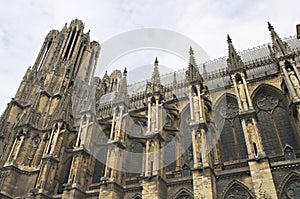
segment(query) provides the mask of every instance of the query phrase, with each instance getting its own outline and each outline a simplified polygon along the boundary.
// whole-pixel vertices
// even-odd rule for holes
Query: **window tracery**
[[[218,130],[221,131],[220,138],[220,157],[223,162],[237,160],[242,159],[247,157],[247,151],[243,132],[240,120],[238,117],[239,110],[238,106],[237,101],[233,96],[226,95],[219,101],[215,112],[217,120]]]
[[[294,179],[289,182],[288,183],[285,187],[283,191],[282,197],[280,198],[285,199],[295,199],[300,198],[300,179]]]
[[[293,119],[289,113],[289,109],[283,95],[277,91],[273,88],[267,86],[261,87],[258,93],[254,98],[255,106],[257,112],[258,122],[258,126],[261,134],[263,146],[266,153],[268,155],[274,156],[283,154],[283,150],[286,144],[291,145],[295,149],[299,149],[298,138],[295,134],[295,130],[293,126]]]

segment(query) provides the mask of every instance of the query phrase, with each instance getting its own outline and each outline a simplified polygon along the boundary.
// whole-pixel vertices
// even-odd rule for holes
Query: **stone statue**
[[[251,147],[251,151],[255,158],[257,158],[259,154],[259,151],[257,147],[255,136],[255,130],[252,122],[251,122],[247,124],[246,127],[250,143]]]
[[[239,95],[241,102],[242,106],[244,110],[248,110],[248,105],[245,91],[244,87],[241,81],[239,81],[237,86],[238,88]]]
[[[291,68],[288,68],[288,74],[292,84],[295,89],[297,96],[300,97],[300,88],[299,81],[295,75],[294,71],[291,70]]]

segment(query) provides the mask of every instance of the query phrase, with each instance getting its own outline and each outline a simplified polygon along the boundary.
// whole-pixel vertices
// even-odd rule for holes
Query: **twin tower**
[[[136,199],[173,198],[177,199],[204,198],[300,198],[300,167],[300,128],[300,89],[298,68],[300,64],[300,41],[293,37],[284,40],[279,37],[270,23],[268,23],[272,43],[237,53],[229,35],[227,39],[229,56],[204,63],[201,74],[195,59],[193,49],[189,53],[189,63],[185,71],[179,71],[162,78],[159,73],[159,61],[155,60],[151,79],[134,85],[127,85],[127,70],[122,71],[116,70],[109,76],[106,72],[102,79],[94,76],[100,50],[99,42],[90,41],[89,33],[84,33],[84,24],[76,18],[69,26],[65,25],[61,31],[53,30],[48,34],[33,66],[26,71],[15,97],[9,103],[0,119],[0,198],[27,198],[48,199],[52,198],[73,199],[87,198]]]

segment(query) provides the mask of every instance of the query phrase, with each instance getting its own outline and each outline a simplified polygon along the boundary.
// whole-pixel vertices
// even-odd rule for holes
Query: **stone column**
[[[249,109],[252,110],[253,108],[252,100],[251,99],[248,88],[245,77],[244,73],[242,73],[241,76],[242,77],[242,81],[244,88],[247,98],[248,103],[249,105]]]
[[[151,132],[151,99],[148,99],[148,114],[147,123],[148,121],[147,127],[147,131],[148,133]]]
[[[25,135],[23,134],[20,139],[20,141],[16,152],[13,158],[14,162],[16,160],[20,152],[22,145],[23,144]]]
[[[146,158],[145,165],[145,176],[149,176],[150,175],[150,171],[152,174],[152,171],[149,170],[152,168],[149,168],[149,156],[150,148],[149,146],[150,144],[148,139],[146,142],[146,149],[145,160]]]
[[[77,137],[76,144],[75,146],[78,147],[80,146],[80,141],[81,133],[83,126],[83,121],[84,117],[82,115],[79,128]]]
[[[53,154],[58,140],[60,132],[60,128],[62,127],[62,123],[59,122],[58,125],[58,127],[54,136],[53,141],[53,146],[51,147],[50,154]],[[50,144],[51,146],[51,143]]]
[[[155,120],[156,120],[155,123],[155,131],[158,131],[159,127],[158,123],[159,125],[159,96],[157,96],[155,97],[156,101],[156,107]]]
[[[268,196],[269,196],[273,199],[277,199],[277,194],[276,189],[272,175],[269,162],[268,159],[263,159],[259,161],[257,161],[253,160],[248,162],[248,163],[250,170],[251,177],[255,195],[259,196],[261,192],[266,192]]]
[[[242,103],[241,105],[241,100],[239,94],[238,87],[237,89],[236,79],[234,75],[232,75],[232,79],[234,87],[236,94],[238,104],[239,108],[239,110],[243,110]]]
[[[81,145],[86,145],[86,139],[88,132],[89,125],[91,117],[90,115],[87,115],[87,119],[84,131],[82,135],[82,138]]]
[[[113,111],[112,126],[110,136],[110,140],[114,140],[114,135],[115,125],[116,111],[116,106],[115,108],[114,106]]]
[[[15,150],[16,142],[17,144],[18,137],[16,137],[13,144],[12,148],[7,159],[6,163],[9,163],[14,150]]]
[[[196,85],[198,96],[198,100],[199,114],[199,120],[202,121],[204,120],[204,116],[206,114],[202,112],[204,112],[203,106],[202,99],[200,95],[201,95],[200,85]]]
[[[167,188],[166,183],[161,177],[157,176],[148,180],[148,179],[143,180],[142,185],[143,189],[142,190],[142,198],[145,199],[163,199],[167,198]]]
[[[119,115],[118,128],[117,133],[118,131],[117,136],[118,141],[120,138],[121,129],[122,121],[124,107],[122,106],[119,107],[120,110]]]
[[[189,86],[189,94],[190,108],[191,117],[191,121],[194,122],[194,115],[191,113],[194,113],[193,103],[192,92],[192,86]]]

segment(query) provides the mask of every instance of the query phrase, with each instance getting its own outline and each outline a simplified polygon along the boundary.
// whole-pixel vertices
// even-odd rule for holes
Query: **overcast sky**
[[[156,28],[172,30],[187,36],[196,42],[206,51],[210,58],[216,58],[227,55],[226,34],[230,34],[237,50],[239,51],[270,42],[270,35],[267,28],[267,21],[270,21],[282,38],[296,34],[296,24],[300,23],[300,0],[291,1],[269,0],[261,1],[197,0],[111,0],[73,1],[51,0],[35,1],[31,0],[23,1],[6,1],[2,0],[0,10],[0,111],[3,111],[10,99],[14,96],[23,75],[28,67],[32,65],[49,30],[54,29],[60,30],[67,21],[68,25],[72,19],[78,18],[84,22],[86,30],[91,29],[91,38],[102,43],[114,36],[124,32],[142,28]]]

